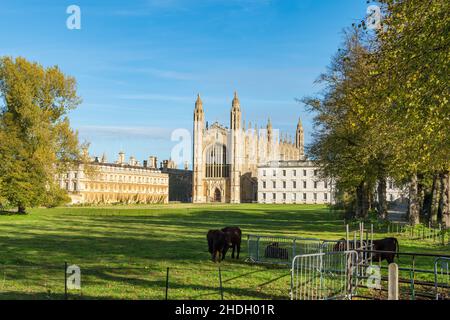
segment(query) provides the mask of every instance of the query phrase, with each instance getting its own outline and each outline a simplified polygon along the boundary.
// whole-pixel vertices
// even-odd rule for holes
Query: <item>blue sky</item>
[[[265,126],[269,116],[275,128],[293,135],[298,117],[302,116],[307,144],[311,139],[311,117],[295,99],[314,94],[320,89],[314,82],[327,65],[341,43],[342,29],[363,18],[368,5],[365,0],[131,0],[127,1],[47,0],[2,0],[0,6],[0,55],[23,56],[46,66],[57,65],[67,74],[76,77],[83,103],[70,114],[72,126],[79,130],[80,138],[91,142],[91,154],[101,155],[104,151],[110,161],[115,160],[120,149],[142,161],[150,155],[157,155],[159,159],[169,158],[175,142],[171,141],[171,132],[180,127],[191,131],[194,104],[197,92],[201,94],[208,123],[216,120],[228,126],[233,91],[238,91],[245,122]],[[81,8],[81,30],[66,29],[66,8],[73,3]]]

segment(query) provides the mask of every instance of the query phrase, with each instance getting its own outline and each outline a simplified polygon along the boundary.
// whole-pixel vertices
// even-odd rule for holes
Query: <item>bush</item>
[[[43,205],[48,208],[51,208],[59,206],[70,203],[71,202],[71,198],[70,197],[66,191],[56,186],[57,187],[53,187],[48,190],[44,200]]]

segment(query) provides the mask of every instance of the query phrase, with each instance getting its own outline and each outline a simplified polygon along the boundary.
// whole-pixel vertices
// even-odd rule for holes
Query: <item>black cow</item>
[[[376,251],[390,251],[392,252],[380,253],[374,253],[372,257],[373,262],[374,261],[380,261],[386,260],[389,264],[394,262],[395,255],[397,254],[397,258],[399,258],[399,244],[397,239],[393,237],[389,238],[387,238],[373,241],[373,250]]]
[[[265,258],[274,258],[278,259],[287,260],[289,259],[288,254],[288,250],[285,248],[280,248],[278,242],[273,242],[266,247],[265,252]]]
[[[345,238],[342,238],[338,240],[333,248],[333,251],[346,251],[347,249],[347,242]],[[349,249],[347,250],[353,250],[354,246],[354,244],[352,240],[350,240],[349,243]],[[359,242],[358,243],[359,245]]]
[[[211,258],[213,262],[217,262],[217,257],[219,262],[224,259],[225,254],[228,249],[228,247],[232,245],[231,240],[229,235],[220,230],[209,230],[207,235],[208,247],[209,253],[211,254]]]
[[[241,243],[242,233],[239,227],[226,227],[220,230],[227,234],[230,237],[232,250],[232,256],[231,256],[234,260],[235,256],[235,248],[237,252],[237,253],[236,259],[240,259],[239,258]],[[226,251],[225,252],[223,258],[224,259],[225,259]]]
[[[395,256],[396,254],[399,259],[399,244],[396,238],[390,237],[392,238],[386,238],[378,240],[373,240],[373,246],[371,250],[376,251],[391,251],[386,253],[382,252],[378,253],[373,253],[372,257],[372,261],[380,261],[386,260],[389,264],[394,262]],[[343,238],[337,241],[334,247],[334,251],[343,251],[347,250],[347,241]],[[353,241],[349,241],[349,250],[353,250],[355,246],[354,245]],[[356,249],[359,249],[359,243],[361,242],[357,241]],[[366,241],[363,241],[363,246],[366,246]]]

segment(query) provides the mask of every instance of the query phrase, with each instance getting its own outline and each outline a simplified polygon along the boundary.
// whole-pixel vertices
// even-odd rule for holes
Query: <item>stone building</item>
[[[93,174],[87,174],[83,164],[63,175],[59,177],[60,187],[67,190],[72,200],[72,204],[86,204],[137,203],[168,203],[169,199],[169,175],[158,170],[156,157],[151,156],[141,164],[134,157],[130,157],[128,162],[125,161],[125,154],[120,151],[118,160],[113,163],[108,163],[105,156],[99,158],[96,156],[88,166],[93,166]]]
[[[279,134],[278,130],[273,130],[270,118],[265,129],[253,128],[250,123],[247,128],[243,122],[241,108],[237,94],[235,93],[232,103],[230,114],[230,128],[226,127],[216,122],[209,127],[205,122],[205,116],[202,99],[198,96],[195,104],[194,115],[193,170],[193,203],[201,203],[220,202],[227,203],[256,202],[258,186],[257,177],[257,168],[259,164],[277,160],[297,160],[304,156],[304,148],[303,127],[299,119],[294,141],[286,135]]]
[[[164,160],[161,164],[160,170],[164,173],[168,174],[169,180],[169,201],[174,202],[192,202],[192,170],[189,170],[187,165],[182,169],[177,168],[176,164],[171,160]]]
[[[319,168],[311,161],[305,159],[294,161],[271,161],[264,165],[258,166],[258,203],[295,204],[327,204],[334,203],[334,185],[330,179],[324,179],[320,178]]]

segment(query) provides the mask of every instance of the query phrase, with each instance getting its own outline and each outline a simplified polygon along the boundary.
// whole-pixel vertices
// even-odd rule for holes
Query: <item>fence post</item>
[[[166,280],[165,295],[165,300],[168,300],[168,296],[169,280],[169,267],[167,267],[166,274]]]
[[[64,262],[64,294],[65,300],[68,300],[68,296],[67,279],[67,271],[68,263],[66,262]]]
[[[258,263],[259,259],[259,248],[260,236],[257,236],[256,249],[256,260]]]
[[[372,264],[373,253],[372,250],[374,250],[373,245],[373,243],[374,239],[373,241],[374,226],[375,225],[371,224],[371,230],[370,241],[370,245],[369,250],[371,251],[370,256],[370,260]]]
[[[220,288],[221,300],[224,300],[223,295],[223,293],[222,278],[220,265],[218,269],[219,273],[219,280]]]
[[[413,255],[412,260],[412,268],[410,271],[410,276],[411,294],[410,299],[413,300],[415,300],[415,255]]]
[[[398,278],[398,266],[396,263],[392,263],[390,264],[389,264],[388,285],[388,300],[399,300],[398,291],[398,283],[399,285]]]
[[[250,234],[248,234],[247,237],[247,245],[248,257],[251,259],[252,258],[250,244]]]

